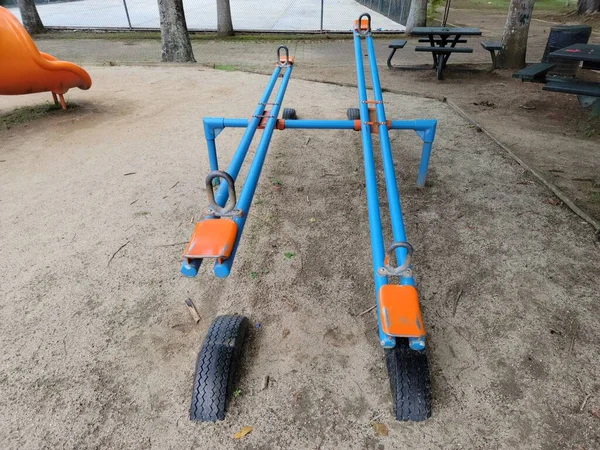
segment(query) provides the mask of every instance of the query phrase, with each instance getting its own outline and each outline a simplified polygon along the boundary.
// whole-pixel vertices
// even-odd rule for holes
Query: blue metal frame
[[[229,275],[237,251],[273,133],[275,129],[340,129],[357,130],[361,132],[372,257],[372,267],[375,284],[375,292],[380,345],[385,348],[394,348],[395,338],[384,333],[380,322],[379,305],[379,291],[382,286],[389,283],[388,277],[379,272],[384,265],[385,251],[377,186],[377,181],[371,132],[375,125],[378,130],[391,225],[394,242],[406,242],[406,237],[388,130],[414,130],[423,142],[417,181],[418,186],[424,186],[433,142],[436,130],[437,120],[387,121],[373,43],[370,30],[354,30],[354,39],[360,120],[277,120],[294,65],[287,58],[279,61],[250,119],[203,118],[203,124],[207,143],[209,166],[212,172],[219,169],[215,140],[224,128],[247,128],[226,171],[236,181],[258,127],[264,128],[235,207],[242,215],[230,218],[237,223],[237,234],[232,251],[227,259],[214,261],[213,274],[222,279]],[[368,100],[364,71],[362,40],[365,39],[373,91],[374,100]],[[201,260],[193,260],[182,263],[181,273],[187,276],[196,276]],[[215,203],[222,207],[228,202],[228,186],[224,183],[217,188]],[[407,249],[400,247],[395,250],[397,266],[401,266],[406,261]],[[409,338],[410,347],[416,350],[424,348],[425,343],[423,338]],[[400,277],[399,283],[414,286],[414,280],[411,270]],[[268,102],[283,70],[283,76],[273,103]],[[375,104],[376,125],[370,122],[369,104]],[[269,115],[265,117],[266,104],[272,105]]]

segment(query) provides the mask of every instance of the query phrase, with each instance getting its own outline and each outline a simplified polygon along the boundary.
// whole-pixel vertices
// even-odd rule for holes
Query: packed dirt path
[[[498,147],[441,101],[385,93],[387,114],[394,119],[437,118],[439,123],[426,189],[415,185],[420,143],[410,132],[393,132],[393,147],[409,240],[415,248],[414,268],[426,326],[433,387],[433,417],[420,424],[394,422],[383,354],[377,342],[375,313],[358,316],[374,303],[360,139],[353,131],[276,131],[231,277],[215,280],[207,263],[195,280],[178,275],[180,256],[195,222],[206,210],[203,181],[208,168],[200,122],[203,116],[249,116],[267,81],[266,76],[189,67],[88,67],[95,84],[89,92],[71,91],[67,98],[81,106],[0,131],[0,397],[0,442],[3,449],[159,448],[238,449],[540,449],[599,448],[600,249],[590,227],[561,205]],[[224,423],[194,424],[187,419],[195,358],[211,320],[220,313],[245,313],[254,325],[246,350],[239,385],[242,394],[233,400]],[[300,118],[345,118],[345,109],[356,104],[356,89],[292,79],[284,106],[296,108]],[[221,161],[228,161],[241,133],[227,129],[218,139]],[[0,98],[0,115],[19,105],[40,103],[49,96]],[[203,317],[198,326],[192,321],[183,302],[190,297]],[[239,443],[231,437],[244,425],[254,430]],[[385,423],[390,435],[376,436],[372,423]],[[269,389],[260,390],[264,375],[271,377]]]

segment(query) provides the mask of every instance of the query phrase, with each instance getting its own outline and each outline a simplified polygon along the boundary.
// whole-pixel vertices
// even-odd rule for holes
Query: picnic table
[[[461,39],[461,36],[479,36],[483,33],[477,28],[456,27],[416,27],[412,29],[411,34],[419,36],[427,36],[423,39],[419,39],[419,42],[428,42],[430,46],[417,46],[415,50],[420,51],[431,52],[433,59],[433,68],[437,70],[437,79],[443,79],[443,71],[451,54],[454,53],[472,53],[474,49],[467,47],[457,47],[457,43],[467,43],[466,39]]]
[[[550,53],[550,57],[579,61],[583,61],[582,69],[587,69],[600,70],[600,45],[590,44],[574,44],[570,46]]]
[[[584,108],[594,104],[599,105],[600,91],[600,82],[585,81],[574,78],[568,78],[546,75],[555,65],[551,63],[537,63],[529,66],[514,74],[513,77],[519,78],[523,81],[537,82],[544,83],[543,90],[576,95],[580,103]],[[557,58],[569,60],[583,61],[582,69],[600,69],[600,45],[594,44],[574,44],[570,46],[553,52],[548,55],[552,58]]]

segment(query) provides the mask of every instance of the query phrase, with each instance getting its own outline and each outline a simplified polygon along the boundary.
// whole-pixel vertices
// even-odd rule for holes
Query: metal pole
[[[129,14],[127,5],[126,0],[123,0],[123,2],[127,18],[128,23],[129,25],[129,29],[132,29],[132,26]]]
[[[389,207],[393,238],[395,242],[406,242],[406,237],[395,173],[393,160],[387,126],[378,126],[380,141],[380,145],[388,203]],[[370,68],[373,92],[375,103],[377,122],[382,123],[387,123],[379,76],[375,58],[375,53],[372,36],[366,35],[366,44]],[[403,265],[407,254],[406,248],[399,248],[396,250],[397,266]],[[400,280],[400,284],[405,284],[414,285],[413,277],[403,277]]]
[[[321,5],[320,24],[320,32],[322,33],[324,28],[324,24],[323,26],[324,20],[324,0],[321,0]]]
[[[243,217],[237,217],[233,219],[237,225],[237,234],[234,245],[229,257],[222,262],[216,261],[213,267],[213,272],[216,277],[220,278],[224,278],[229,275],[250,208],[260,175],[267,153],[273,132],[275,128],[280,107],[283,100],[288,83],[291,76],[293,65],[287,67],[275,98],[273,106],[257,147],[256,151],[237,202],[236,207],[244,212]]]
[[[378,274],[378,269],[384,265],[384,258],[385,252],[383,239],[375,168],[370,127],[367,123],[369,118],[365,80],[361,39],[355,29],[354,38],[355,56],[359,105],[361,121],[361,129],[367,203],[372,256],[372,268],[374,277],[377,315],[380,345],[385,348],[394,348],[396,339],[387,335],[382,331],[379,303],[379,289],[388,282],[387,277]]]
[[[260,122],[265,109],[266,103],[269,99],[279,76],[281,69],[279,66],[275,68],[270,80],[262,95],[239,145],[227,169],[227,173],[235,180],[237,177],[254,136]],[[228,189],[224,182],[218,189],[215,195],[216,203],[220,206],[224,206],[228,198]]]

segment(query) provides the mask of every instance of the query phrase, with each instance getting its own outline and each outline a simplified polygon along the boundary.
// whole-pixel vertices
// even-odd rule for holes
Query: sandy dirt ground
[[[393,421],[384,355],[377,342],[375,314],[358,315],[374,303],[359,135],[349,131],[284,131],[275,134],[231,277],[218,281],[206,265],[195,280],[178,276],[180,256],[193,224],[207,209],[202,187],[207,165],[201,125],[202,115],[244,116],[250,114],[267,80],[266,76],[197,68],[92,67],[93,89],[69,92],[68,99],[81,107],[0,131],[0,417],[0,442],[3,449],[109,448],[164,449],[600,449],[600,304],[600,250],[590,227],[562,206],[492,142],[439,101],[388,93],[386,109],[392,119],[436,118],[440,121],[426,189],[415,185],[420,143],[410,132],[394,132],[392,141],[409,239],[415,248],[414,266],[428,338],[433,390],[433,417],[423,424]],[[187,419],[195,358],[210,321],[219,313],[248,314],[253,324],[238,385],[242,394],[232,401],[226,421],[215,424],[192,423]],[[285,102],[303,118],[344,118],[345,109],[356,104],[356,89],[292,79]],[[0,98],[0,113],[44,101],[50,96]],[[226,131],[218,138],[222,162],[231,156],[241,132]],[[203,320],[196,326],[183,304],[188,296],[196,303]],[[231,436],[243,426],[253,426],[253,432],[238,442]],[[390,435],[377,436],[371,424],[385,423]],[[264,375],[271,377],[269,389],[260,390]]]

